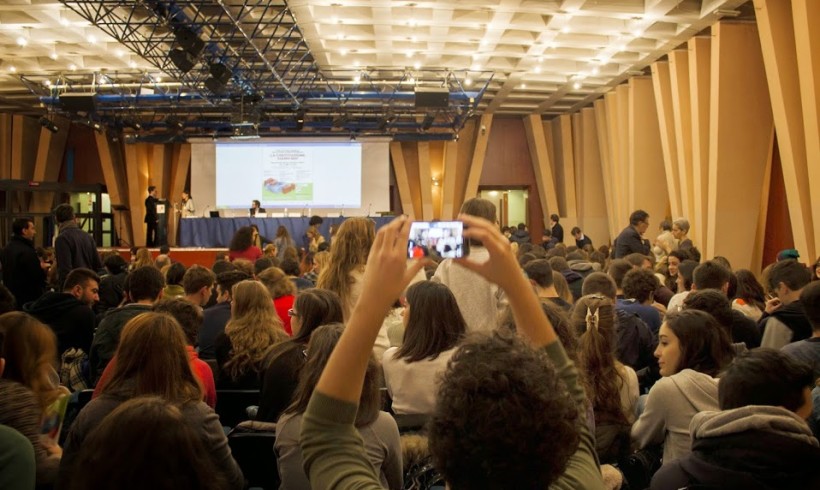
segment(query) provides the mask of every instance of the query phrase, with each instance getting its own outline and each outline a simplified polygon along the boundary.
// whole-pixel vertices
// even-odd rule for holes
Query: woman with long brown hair
[[[259,389],[261,384],[261,373],[264,368],[264,361],[271,348],[288,338],[283,329],[282,323],[274,307],[270,294],[264,285],[257,281],[247,280],[237,283],[232,289],[231,318],[226,325],[224,333],[219,335],[215,341],[216,360],[221,369],[216,383],[218,388],[245,389]]]
[[[615,356],[615,339],[616,323],[615,306],[609,298],[597,294],[584,296],[577,301],[571,317],[572,322],[580,336],[578,351],[579,368],[584,375],[580,378],[592,405],[596,427],[596,449],[602,463],[616,463],[630,452],[630,428],[635,419],[635,410],[639,394],[639,387],[637,375],[633,369],[620,363]]]
[[[190,366],[185,337],[181,327],[172,316],[162,313],[148,312],[136,316],[124,326],[116,354],[117,363],[109,381],[103,388],[99,397],[91,401],[80,413],[72,426],[66,442],[64,457],[61,464],[60,480],[65,482],[72,481],[74,472],[93,471],[93,468],[77,467],[75,463],[78,453],[93,430],[98,427],[106,416],[130,399],[142,396],[157,396],[168,402],[179,406],[185,423],[193,429],[205,443],[210,456],[209,462],[225,479],[229,488],[242,488],[244,482],[240,469],[232,457],[218,417],[202,400],[202,387]]]
[[[135,270],[141,267],[148,266],[155,266],[153,258],[149,249],[144,247],[136,250],[135,259],[132,265],[131,270]]]
[[[300,434],[302,418],[321,374],[344,329],[341,323],[320,326],[312,334],[306,351],[307,361],[300,374],[299,381],[292,405],[287,408],[277,423],[275,450],[278,455],[277,462],[283,488],[290,490],[310,490],[311,486],[305,473],[300,445]],[[380,410],[381,399],[379,392],[380,379],[378,365],[371,355],[365,374],[354,425],[364,442],[364,448],[381,481],[382,488],[397,490],[403,488],[401,449],[398,427],[392,416]]]
[[[57,347],[55,335],[49,328],[28,314],[16,311],[0,315],[0,358],[5,359],[5,369],[0,366],[0,424],[9,426],[27,437],[34,447],[36,460],[36,480],[38,485],[49,484],[55,481],[62,451],[58,445],[45,443],[40,433],[44,410],[51,404],[65,391],[59,387],[59,377],[55,371],[57,356]]]
[[[342,300],[345,320],[348,318],[361,292],[361,283],[367,258],[375,237],[375,226],[373,221],[364,217],[353,217],[343,222],[334,238],[330,253],[331,255],[329,262],[319,275],[317,287],[330,290],[336,292]]]

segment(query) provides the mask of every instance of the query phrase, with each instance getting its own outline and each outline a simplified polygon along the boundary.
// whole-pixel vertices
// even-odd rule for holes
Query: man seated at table
[[[261,208],[261,204],[259,200],[253,200],[252,202],[252,206],[249,210],[250,216],[254,217],[258,214],[265,215],[267,211],[263,208]]]

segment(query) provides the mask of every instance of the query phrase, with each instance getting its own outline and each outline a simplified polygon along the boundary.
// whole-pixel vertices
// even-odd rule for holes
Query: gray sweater
[[[690,422],[696,413],[703,411],[718,411],[718,380],[706,374],[689,369],[685,369],[671,376],[660,379],[651,389],[647,397],[644,411],[632,427],[631,435],[640,448],[662,443],[664,444],[663,459],[665,464],[687,455],[691,452]]]
[[[200,435],[211,455],[211,464],[223,474],[231,489],[242,489],[244,485],[244,478],[238,465],[232,457],[228,442],[217,415],[208,405],[201,401],[194,403],[186,403],[181,408],[184,420]],[[119,397],[104,394],[87,404],[72,425],[66,442],[60,467],[60,481],[65,482],[70,481],[72,471],[84,471],[73,467],[84,441],[95,427],[110,413],[127,400]],[[140,459],[151,455],[134,455]]]

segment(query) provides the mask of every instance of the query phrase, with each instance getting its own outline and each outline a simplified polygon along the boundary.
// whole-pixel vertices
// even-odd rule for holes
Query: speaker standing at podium
[[[148,196],[145,200],[145,216],[144,221],[147,225],[146,236],[146,247],[153,247],[157,245],[157,229],[158,223],[157,202],[158,202],[156,186],[148,186]]]

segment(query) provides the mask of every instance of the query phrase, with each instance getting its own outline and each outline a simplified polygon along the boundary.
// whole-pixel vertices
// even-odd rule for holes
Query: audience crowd
[[[66,204],[54,209],[59,231],[53,249],[36,248],[33,219],[15,218],[0,260],[0,489],[239,489],[251,487],[294,489],[668,489],[691,488],[796,489],[820,488],[820,263],[802,264],[797,250],[785,250],[758,275],[748,269],[733,269],[726,257],[701,257],[685,217],[661,222],[656,238],[649,238],[650,214],[638,209],[611,245],[596,243],[576,225],[567,245],[559,216],[553,214],[540,242],[535,244],[525,224],[499,230],[494,203],[478,198],[465,201],[460,215],[471,252],[465,259],[443,259],[431,248],[420,258],[407,258],[410,221],[401,216],[377,231],[369,218],[349,218],[323,238],[317,216],[298,244],[283,225],[270,241],[255,226],[241,227],[214,263],[185,267],[166,246],[156,258],[147,248],[132,249],[130,264],[116,251],[99,252]]]

